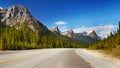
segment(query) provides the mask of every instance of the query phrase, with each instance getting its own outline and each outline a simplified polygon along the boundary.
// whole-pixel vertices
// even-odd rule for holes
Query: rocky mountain
[[[100,40],[100,36],[99,38],[95,31],[92,31],[92,32],[88,34],[87,32],[79,33],[75,33],[75,36],[73,38],[83,42],[85,43],[89,43],[90,44],[95,42],[99,40]]]
[[[19,5],[14,5],[14,6],[4,9],[0,9],[0,21],[9,26],[12,27],[16,28],[17,30],[26,29],[31,32],[36,33],[42,34],[46,34],[50,33],[51,34],[51,32],[56,33],[51,35],[54,36],[52,38],[56,37],[53,35],[58,34],[55,36],[57,36],[62,39],[66,39],[65,40],[69,39],[73,41],[77,41],[76,40],[79,42],[89,43],[93,42],[92,43],[96,41],[97,38],[98,40],[98,37],[96,33],[95,32],[94,30],[92,33],[91,33],[87,35],[85,34],[87,33],[81,34],[83,33],[74,33],[74,32],[73,30],[69,30],[64,32],[60,32],[59,28],[57,27],[55,27],[49,30],[48,29],[47,27],[33,17],[30,12],[26,7]],[[61,36],[62,35],[64,36]]]
[[[60,29],[59,31],[58,27],[54,27],[50,29],[50,31],[56,34],[60,34]]]
[[[89,33],[85,32],[82,32],[83,35],[87,35]]]
[[[92,38],[98,39],[99,41],[100,37],[95,33],[97,32],[93,31],[91,32],[86,36],[88,36]]]
[[[96,42],[98,40],[96,39],[86,35],[84,35],[81,33],[75,33],[75,36],[72,38],[82,42],[86,44],[90,44]]]
[[[51,32],[59,34],[58,33],[60,32],[61,35],[65,36],[78,41],[83,43],[87,43],[88,44],[93,43],[98,40],[100,40],[100,39],[97,35],[95,31],[92,31],[92,32],[88,34],[87,32],[79,33],[74,33],[74,31],[72,29],[67,31],[61,32],[60,31],[58,27],[56,27],[51,29],[50,28]]]
[[[31,31],[35,33],[41,33],[42,34],[49,33],[49,31],[47,27],[33,17],[28,9],[24,6],[18,5],[14,5],[14,6],[4,9],[0,9],[0,21],[11,27],[15,27],[16,29],[20,29],[27,28]]]
[[[75,35],[73,30],[72,29],[64,32],[60,32],[62,33],[60,34],[71,38]]]

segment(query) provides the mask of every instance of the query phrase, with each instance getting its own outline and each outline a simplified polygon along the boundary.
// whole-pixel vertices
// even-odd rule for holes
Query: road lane
[[[91,68],[91,65],[79,56],[76,54],[75,49],[43,49],[43,50],[42,49],[38,50],[33,50],[23,51],[19,53],[20,52],[8,54],[1,54],[0,57],[0,68]],[[15,60],[10,60],[13,59]],[[6,62],[1,62],[4,61]],[[7,61],[8,60],[10,61]]]

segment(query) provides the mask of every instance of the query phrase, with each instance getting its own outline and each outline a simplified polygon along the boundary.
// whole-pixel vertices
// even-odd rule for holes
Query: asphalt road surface
[[[0,68],[92,68],[91,64],[90,64],[87,62],[82,58],[78,55],[77,55],[75,51],[77,50],[75,49],[39,49],[37,50],[30,50],[14,51],[0,51]]]

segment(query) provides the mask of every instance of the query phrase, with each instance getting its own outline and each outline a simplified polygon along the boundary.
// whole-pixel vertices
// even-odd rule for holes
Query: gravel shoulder
[[[120,59],[118,59],[114,57],[110,56],[112,55],[107,55],[103,53],[96,50],[92,50],[80,49],[76,49],[76,53],[81,57],[91,64],[94,68],[120,68]]]

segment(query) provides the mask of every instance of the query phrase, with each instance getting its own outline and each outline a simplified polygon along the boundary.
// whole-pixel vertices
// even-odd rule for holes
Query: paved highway
[[[30,50],[14,51],[0,51],[0,68],[92,68],[91,64],[90,64],[87,62],[82,58],[78,55],[77,55],[75,51],[77,50],[75,49],[39,49],[37,50]]]

